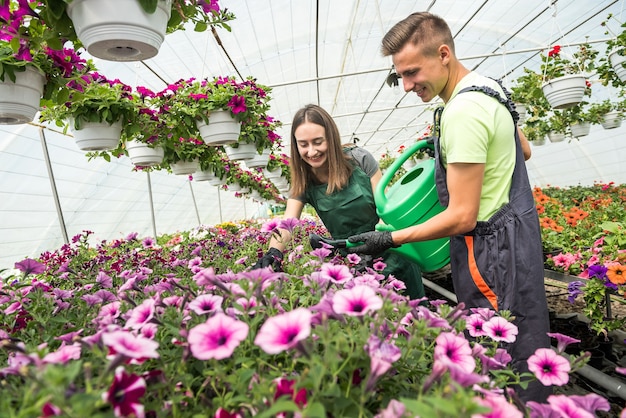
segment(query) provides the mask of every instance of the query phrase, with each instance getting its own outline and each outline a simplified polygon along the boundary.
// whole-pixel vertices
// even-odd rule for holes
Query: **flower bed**
[[[546,268],[581,278],[569,284],[572,302],[579,294],[584,300],[585,306],[584,313],[591,321],[591,326],[599,335],[623,327],[626,320],[624,316],[606,317],[607,300],[610,295],[618,295],[623,302],[626,288],[626,224],[624,218],[624,208],[626,204],[626,186],[609,183],[586,187],[580,186],[569,188],[535,188],[534,193],[541,224],[544,250],[547,254]]]
[[[0,377],[0,409],[21,416],[160,416],[273,417],[280,413],[322,417],[379,416],[484,416],[491,408],[493,416],[522,417],[522,410],[539,414],[565,406],[581,411],[607,411],[609,402],[594,393],[581,396],[554,395],[546,405],[520,403],[512,392],[500,390],[522,381],[538,379],[545,384],[566,385],[569,373],[583,366],[588,358],[564,354],[565,341],[555,350],[544,349],[528,361],[534,374],[517,375],[506,366],[510,359],[504,348],[517,335],[516,327],[507,321],[508,313],[452,307],[441,301],[411,301],[401,295],[402,282],[382,276],[383,262],[363,269],[356,255],[339,256],[324,248],[311,251],[309,233],[327,234],[324,228],[311,221],[273,220],[264,225],[227,223],[170,236],[139,239],[135,234],[91,247],[87,230],[57,250],[16,263],[17,273],[4,272],[0,284]],[[295,239],[285,255],[284,272],[249,270],[277,226],[291,229]],[[477,338],[471,342],[462,337],[464,329]]]

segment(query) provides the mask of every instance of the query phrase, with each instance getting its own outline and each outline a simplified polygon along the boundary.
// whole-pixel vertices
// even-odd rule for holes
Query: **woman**
[[[290,162],[292,186],[285,213],[285,218],[299,218],[306,203],[311,204],[334,239],[344,239],[352,235],[373,230],[379,221],[373,195],[373,191],[382,176],[375,158],[367,151],[354,145],[342,146],[338,129],[332,117],[321,107],[310,104],[296,112],[293,120],[291,132],[291,158]],[[424,291],[419,267],[397,254],[387,251],[381,254],[376,254],[374,258],[382,257],[387,265],[383,272],[386,276],[392,274],[406,285],[405,294],[413,299],[423,297]],[[291,239],[290,232],[281,229],[281,239],[271,237],[270,248],[264,256],[255,264],[254,268],[260,268],[272,265],[276,269],[280,267],[286,242]]]

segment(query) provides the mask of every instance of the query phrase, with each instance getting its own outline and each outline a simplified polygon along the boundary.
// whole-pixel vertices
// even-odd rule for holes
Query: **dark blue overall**
[[[327,184],[312,185],[308,184],[305,193],[305,200],[315,208],[318,215],[334,239],[345,239],[352,235],[374,230],[379,218],[376,211],[370,178],[359,166],[355,164],[348,184],[343,189],[327,195]],[[387,266],[382,273],[386,276],[393,274],[395,278],[404,282],[406,287],[404,294],[412,299],[422,298],[425,294],[419,267],[398,254],[387,251],[374,257],[382,257]]]
[[[516,125],[517,115],[511,103],[491,88],[474,86],[461,90],[460,94],[467,91],[480,91],[500,101],[512,114],[515,124],[516,159],[509,196],[509,203],[501,207],[488,221],[478,222],[474,230],[465,234],[453,236],[450,241],[451,269],[454,289],[459,301],[465,303],[466,308],[477,307],[489,308],[497,311],[506,310],[511,311],[519,331],[516,342],[505,346],[513,358],[512,365],[518,372],[528,371],[527,360],[539,347],[550,347],[548,310],[545,292],[543,261],[540,226],[530,185]],[[440,203],[447,207],[449,200],[445,168],[441,162],[439,138],[434,134],[436,166],[435,176]],[[553,390],[537,381],[531,383],[525,392],[518,388],[517,392],[523,401],[532,400],[543,403]]]

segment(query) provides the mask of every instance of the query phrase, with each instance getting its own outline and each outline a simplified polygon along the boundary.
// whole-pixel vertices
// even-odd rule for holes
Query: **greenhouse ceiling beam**
[[[288,81],[280,83],[271,84],[267,87],[274,88],[302,84],[335,79],[345,77],[354,76],[379,72],[389,72],[389,67],[381,68],[336,74],[325,76],[313,77],[297,80]],[[540,47],[536,47],[493,53],[473,55],[459,58],[461,61],[468,60],[478,59],[495,56],[512,55],[533,52],[538,52],[546,49],[545,45]],[[586,44],[604,43],[612,38],[604,38],[602,39],[592,40],[576,43],[569,43],[568,46],[576,46]]]
[[[65,221],[59,197],[55,179],[48,150],[47,143],[43,127],[39,127],[39,131],[43,153],[44,158],[52,191],[53,198],[55,205],[60,226],[64,241],[65,244],[69,244],[69,238]]]

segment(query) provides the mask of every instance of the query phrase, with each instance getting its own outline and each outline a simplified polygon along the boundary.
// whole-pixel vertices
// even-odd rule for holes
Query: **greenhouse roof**
[[[356,142],[378,157],[409,144],[424,133],[432,118],[433,103],[425,104],[416,96],[386,83],[393,70],[390,58],[380,55],[380,41],[390,26],[415,11],[429,11],[447,19],[455,38],[457,54],[467,68],[504,81],[510,88],[526,67],[539,70],[542,53],[559,44],[565,54],[571,54],[580,43],[589,43],[604,54],[606,41],[622,30],[619,23],[624,21],[624,1],[547,0],[501,1],[492,0],[356,1],[221,0],[219,4],[233,12],[237,18],[230,23],[232,30],[196,32],[191,28],[168,35],[157,56],[142,62],[113,62],[94,59],[98,69],[110,79],[118,78],[131,86],[145,86],[157,91],[180,79],[220,76],[255,77],[258,83],[272,87],[271,115],[284,123],[279,132],[288,146],[291,118],[297,109],[308,103],[317,103],[334,115],[344,142]],[[214,224],[221,221],[267,215],[268,207],[207,185],[190,182],[186,177],[157,172],[150,175],[131,171],[131,165],[125,158],[109,163],[85,158],[59,130],[33,125],[0,125],[0,234],[0,267],[11,267],[12,261],[56,247],[66,239],[88,228],[100,239],[112,239],[134,231],[144,235],[188,229],[201,223]],[[531,184],[564,186],[600,182],[626,183],[624,126],[610,131],[594,125],[589,136],[534,148],[528,164]],[[594,101],[617,96],[618,91],[601,85],[592,78]],[[65,228],[61,228],[53,192],[57,191]],[[603,26],[610,13],[616,18]],[[154,223],[151,211],[151,198],[154,205]]]

